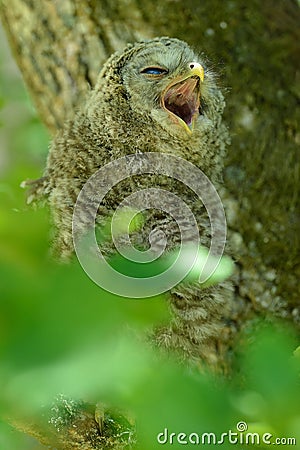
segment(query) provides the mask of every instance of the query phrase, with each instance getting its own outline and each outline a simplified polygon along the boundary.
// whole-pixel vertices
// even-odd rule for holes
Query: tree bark
[[[111,2],[104,0],[1,0],[0,13],[16,60],[41,118],[52,134],[61,128],[67,119],[71,117],[95,83],[102,64],[111,53],[122,48],[128,42],[163,35],[174,36],[187,42],[210,57],[219,75],[219,82],[227,93],[227,109],[225,117],[232,135],[232,144],[229,150],[225,172],[225,185],[228,192],[224,196],[230,230],[230,242],[240,269],[236,277],[236,307],[231,318],[237,327],[257,314],[264,317],[271,313],[300,325],[299,290],[300,265],[299,260],[300,237],[299,198],[300,176],[299,147],[300,143],[299,121],[300,77],[299,55],[300,45],[300,9],[296,0],[254,0],[248,3],[241,0],[225,1],[217,0],[170,0],[163,2],[159,0],[118,0]]]
[[[125,42],[140,40],[143,37],[151,37],[152,33],[142,16],[134,0],[126,1],[122,0],[113,3],[109,2],[68,0],[62,2],[45,0],[15,0],[9,1],[3,0],[0,5],[3,24],[6,30],[15,57],[41,118],[52,133],[56,132],[73,113],[83,100],[90,87],[94,85],[102,65],[110,54],[123,47]]]

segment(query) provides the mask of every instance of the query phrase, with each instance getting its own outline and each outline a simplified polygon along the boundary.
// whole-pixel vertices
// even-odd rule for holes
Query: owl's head
[[[215,84],[215,78],[212,72],[208,69],[203,61],[185,42],[172,38],[163,37],[128,45],[124,51],[111,57],[102,71],[101,78],[108,78],[118,82],[133,110],[143,115],[147,114],[166,128],[176,128],[180,131],[189,134],[201,126],[204,118],[211,119],[222,112],[224,104],[222,95]]]

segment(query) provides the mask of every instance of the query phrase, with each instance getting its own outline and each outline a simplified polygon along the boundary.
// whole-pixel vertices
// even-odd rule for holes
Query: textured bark
[[[12,49],[32,98],[42,119],[53,134],[62,126],[65,120],[73,114],[76,107],[81,103],[90,87],[94,85],[101,66],[110,54],[123,47],[126,42],[139,40],[143,37],[151,36],[151,32],[136,5],[135,1],[102,2],[96,1],[64,0],[64,2],[44,0],[4,0],[0,3],[2,20],[10,41]]]
[[[53,134],[61,127],[67,118],[72,116],[90,88],[94,85],[102,64],[113,51],[120,49],[128,42],[156,36],[169,35],[183,40],[212,57],[216,70],[221,72],[219,83],[228,89],[226,119],[232,135],[232,145],[229,151],[225,173],[225,183],[228,193],[224,197],[230,229],[230,240],[240,268],[236,278],[236,306],[230,318],[237,328],[258,315],[264,317],[271,313],[300,325],[299,278],[300,274],[299,251],[300,222],[299,213],[300,168],[299,153],[300,135],[299,128],[300,70],[299,61],[300,39],[300,9],[296,0],[254,0],[248,3],[241,0],[224,1],[218,0],[167,0],[147,0],[140,2],[133,0],[117,0],[113,2],[102,0],[1,0],[0,12],[12,49],[41,118]]]

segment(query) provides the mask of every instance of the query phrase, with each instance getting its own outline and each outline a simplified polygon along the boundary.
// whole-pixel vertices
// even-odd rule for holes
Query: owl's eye
[[[164,68],[158,67],[147,67],[143,69],[142,68],[141,73],[149,75],[154,75],[158,76],[159,75],[163,75],[168,73],[168,70]]]

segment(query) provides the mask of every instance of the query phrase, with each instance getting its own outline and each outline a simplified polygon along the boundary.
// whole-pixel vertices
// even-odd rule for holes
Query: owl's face
[[[205,71],[204,66],[197,55],[183,42],[176,39],[164,38],[147,42],[145,46],[138,49],[125,64],[121,71],[122,81],[130,101],[142,114],[146,112],[158,120],[163,120],[165,124],[176,125],[187,133],[191,133],[201,114],[203,97],[207,92],[205,86],[210,84],[211,73]]]

